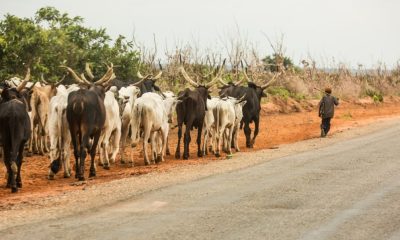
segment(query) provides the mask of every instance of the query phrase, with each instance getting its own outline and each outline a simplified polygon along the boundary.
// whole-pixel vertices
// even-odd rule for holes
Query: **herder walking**
[[[339,99],[333,96],[331,96],[332,91],[331,88],[325,88],[325,93],[321,100],[319,104],[319,116],[322,120],[321,125],[321,137],[326,137],[330,129],[330,122],[334,115],[334,108],[336,104],[336,107],[339,103]]]

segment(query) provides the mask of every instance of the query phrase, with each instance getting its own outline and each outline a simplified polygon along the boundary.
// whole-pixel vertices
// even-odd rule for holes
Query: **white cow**
[[[110,163],[114,163],[117,155],[119,151],[119,147],[121,135],[121,121],[119,107],[118,103],[115,97],[115,95],[117,92],[116,88],[112,87],[110,90],[105,93],[104,104],[106,113],[106,117],[104,127],[100,136],[99,141],[100,150],[99,165],[103,166],[104,169],[109,169]],[[111,156],[110,158],[109,153],[110,141],[111,143]]]
[[[79,89],[78,85],[73,85],[66,89],[66,87],[62,85],[57,87],[57,94],[51,98],[49,106],[49,111],[48,115],[49,117],[48,124],[49,128],[50,146],[50,166],[48,178],[50,179],[54,179],[54,175],[58,172],[62,162],[64,170],[64,177],[66,178],[70,177],[71,173],[70,162],[69,158],[70,156],[70,146],[71,138],[69,130],[68,122],[66,118],[66,111],[68,94]]]
[[[214,109],[215,122],[216,134],[216,151],[215,156],[220,157],[221,146],[222,142],[225,142],[226,152],[230,155],[232,154],[231,147],[229,146],[232,141],[233,133],[235,127],[241,121],[242,115],[239,111],[241,110],[246,101],[239,100],[235,98],[229,97],[225,98],[218,102],[217,106]],[[237,139],[236,142],[237,145]]]
[[[203,134],[204,138],[202,152],[203,150],[203,155],[207,155],[208,151],[207,146],[208,143],[209,145],[209,138],[211,138],[211,147],[214,154],[215,152],[214,144],[215,140],[215,121],[214,110],[216,107],[219,101],[223,101],[220,98],[214,97],[210,99],[207,99],[207,110],[205,114],[205,117],[203,125]]]
[[[140,93],[140,89],[138,87],[134,86],[130,86],[126,87],[122,87],[119,91],[118,98],[119,96],[120,113],[122,114],[121,119],[122,119],[121,134],[121,163],[124,164],[125,162],[125,149],[127,137],[129,132],[130,124],[132,116],[132,108],[137,98]]]
[[[164,161],[164,157],[169,129],[168,121],[172,114],[174,108],[178,101],[176,97],[166,97],[165,99],[156,93],[149,92],[144,94],[135,101],[132,113],[131,129],[132,133],[131,139],[133,148],[139,143],[141,129],[143,133],[143,144],[144,160],[146,165],[149,165],[150,163],[147,151],[147,147],[149,139],[151,140],[152,156],[152,162]],[[161,143],[161,147],[158,146],[159,139]],[[133,155],[130,159],[133,165]]]

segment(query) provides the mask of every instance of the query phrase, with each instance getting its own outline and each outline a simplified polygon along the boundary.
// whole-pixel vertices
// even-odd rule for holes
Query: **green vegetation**
[[[33,19],[27,18],[21,18],[8,14],[0,22],[0,79],[6,79],[17,74],[23,75],[25,73],[27,66],[31,67],[32,75],[36,78],[42,74],[50,81],[54,81],[62,76],[65,71],[58,66],[62,65],[66,65],[78,71],[82,70],[86,62],[91,63],[93,73],[96,77],[102,75],[106,69],[105,63],[113,63],[115,67],[115,72],[119,79],[124,80],[134,78],[139,64],[139,52],[134,49],[132,42],[126,40],[124,36],[119,36],[114,42],[106,33],[106,29],[96,29],[88,28],[83,26],[83,19],[80,17],[71,17],[65,13],[61,13],[56,9],[52,7],[46,7],[38,10]]]
[[[295,99],[296,101],[300,101],[306,99],[306,96],[303,94],[299,93],[291,92],[287,89],[283,87],[279,86],[273,87],[268,88],[267,92],[271,95],[280,97],[286,100],[287,99],[290,97],[291,98]]]

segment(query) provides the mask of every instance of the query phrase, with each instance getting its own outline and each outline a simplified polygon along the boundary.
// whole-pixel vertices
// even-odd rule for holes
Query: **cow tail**
[[[133,117],[132,115],[133,121],[131,126],[133,130],[134,126],[136,128],[136,132],[132,131],[132,137],[133,143],[135,143],[136,145],[140,138],[140,131],[142,114],[143,109],[141,104],[136,104],[136,106],[134,108]]]
[[[216,131],[215,135],[216,133],[216,138],[219,139],[219,128],[220,108],[219,104],[218,104],[215,109],[216,109],[216,125],[215,127]]]
[[[57,115],[58,113],[57,120],[58,121],[57,125],[58,131],[57,129],[58,135],[58,148],[62,150],[63,146],[62,138],[63,132],[62,130],[63,126],[62,127],[63,123],[64,115],[63,117],[64,111],[62,109],[58,109]]]
[[[14,176],[16,176],[15,174],[17,174],[18,170],[17,163],[16,165],[17,158],[19,151],[19,142],[16,140],[20,140],[18,137],[18,132],[19,128],[18,124],[18,120],[14,112],[13,115],[13,116],[9,118],[10,121],[8,126],[10,127],[9,133],[10,132],[11,148],[11,169],[14,174]]]

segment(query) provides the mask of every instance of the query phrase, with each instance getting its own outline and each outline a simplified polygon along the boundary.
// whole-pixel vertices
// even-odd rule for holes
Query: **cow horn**
[[[110,82],[116,78],[115,72],[114,74],[113,72],[112,74],[108,81],[102,83],[103,86],[107,86],[109,83]]]
[[[69,73],[65,74],[64,74],[61,80],[56,83],[55,86],[58,87],[65,79],[68,74]]]
[[[142,78],[142,79],[135,83],[131,84],[131,86],[137,86],[141,84],[145,79],[146,78]]]
[[[279,73],[280,74],[275,74],[273,78],[265,84],[260,87],[263,89],[265,89],[270,85],[277,80],[277,77],[281,74]]]
[[[31,87],[28,88],[28,92],[29,91],[33,89],[37,82],[34,82]]]
[[[145,79],[145,76],[144,78],[140,72],[139,70],[137,73],[137,77],[141,79]]]
[[[151,79],[154,81],[160,78],[163,72],[161,70],[156,76]]]
[[[110,80],[114,74],[113,69],[113,65],[111,62],[111,66],[108,66],[108,70],[107,71],[103,76],[103,77],[94,83],[97,85],[102,85],[102,84],[107,82],[110,81]]]
[[[254,82],[248,77],[247,72],[247,66],[243,72],[244,76],[248,83],[249,82]]]
[[[89,85],[91,85],[91,83],[85,79],[86,80],[84,80],[77,75],[72,69],[66,66],[61,66],[59,67],[65,68],[67,69],[70,74],[71,72],[72,77],[74,78],[77,83],[81,83]]]
[[[223,85],[225,86],[229,86],[229,84],[228,84],[221,79],[223,78],[218,78],[219,82]]]
[[[219,70],[216,77],[210,82],[205,85],[206,88],[209,88],[218,81],[219,78],[221,78],[221,74],[222,75],[224,71],[224,67],[225,65],[226,59],[224,59],[222,65]]]
[[[41,75],[40,81],[47,85],[49,85],[49,84],[44,78],[44,76],[42,72]]]
[[[94,76],[90,68],[90,64],[88,63],[86,63],[85,66],[85,70],[87,75],[89,76],[90,80],[93,80],[94,78]]]
[[[246,94],[242,94],[244,95],[240,98],[239,98],[237,102],[239,103],[244,101],[246,96]]]
[[[185,80],[189,82],[189,83],[195,87],[199,87],[200,85],[192,79],[189,76],[186,72],[183,66],[179,67],[179,70],[183,76]]]
[[[240,85],[243,81],[243,79],[239,80],[233,83],[234,86],[236,86]]]
[[[28,68],[27,71],[25,78],[22,83],[18,86],[16,90],[19,92],[23,90],[30,79],[30,68]]]
[[[0,94],[2,94],[3,90],[4,89],[0,89]]]

